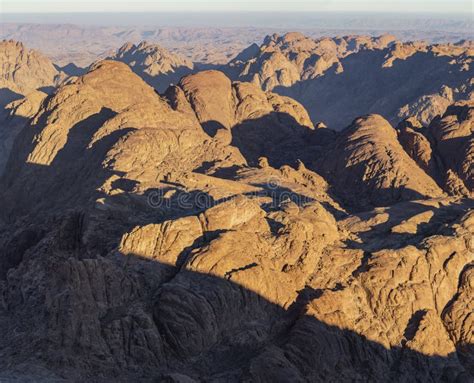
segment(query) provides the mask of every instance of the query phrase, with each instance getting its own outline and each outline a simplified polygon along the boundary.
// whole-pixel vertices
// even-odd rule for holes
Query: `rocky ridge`
[[[415,116],[428,125],[434,117],[444,113],[448,105],[456,101],[467,99],[473,76],[471,66],[473,54],[472,42],[466,41],[455,44],[429,44],[425,42],[402,42],[389,35],[377,37],[358,36],[312,39],[300,33],[288,33],[284,35],[269,35],[260,46],[252,45],[222,69],[233,79],[252,82],[264,89],[294,98],[305,106],[314,122],[321,121],[333,129],[342,130],[357,116],[369,113],[380,114],[396,126],[404,118]]]
[[[412,116],[395,128],[385,118],[375,114],[358,117],[341,132],[313,123],[304,107],[293,99],[263,90],[255,84],[231,81],[222,71],[204,71],[186,76],[160,95],[124,63],[107,60],[96,63],[85,75],[69,79],[49,96],[38,92],[10,106],[10,126],[21,123],[0,182],[0,378],[45,381],[168,381],[173,382],[224,381],[235,382],[382,381],[471,381],[473,374],[472,286],[474,254],[472,101],[455,102],[426,126]]]
[[[66,78],[65,74],[57,70],[53,63],[46,57],[39,52],[27,48],[20,42],[9,40],[2,40],[0,44],[0,60],[1,64],[0,71],[0,175],[2,174],[15,138],[26,122],[30,118],[35,114],[44,98],[61,82]]]
[[[265,37],[262,46],[254,44],[245,50],[229,63],[229,73],[237,79],[254,83],[266,90],[272,90],[278,86],[289,87],[297,82],[316,78],[323,75],[327,71],[332,70],[336,73],[341,73],[344,69],[340,59],[363,50],[383,49],[389,46],[397,39],[393,36],[386,35],[375,38],[364,36],[347,36],[340,38],[326,38],[314,39],[307,37],[301,33],[293,32],[281,36],[276,34]]]
[[[152,86],[160,92],[164,92],[170,84],[179,82],[180,78],[192,72],[194,65],[190,60],[177,54],[174,54],[156,44],[151,44],[143,40],[141,43],[137,45],[130,43],[126,43],[121,47],[112,55],[106,57],[105,60],[113,60],[123,62],[130,66],[134,72],[140,75],[148,84]]]
[[[54,86],[58,83],[62,76],[50,60],[39,52],[27,48],[20,42],[9,40],[4,40],[0,42],[0,55],[2,62],[0,76],[0,88],[2,93],[0,99],[2,107],[9,102],[19,98],[33,91]]]

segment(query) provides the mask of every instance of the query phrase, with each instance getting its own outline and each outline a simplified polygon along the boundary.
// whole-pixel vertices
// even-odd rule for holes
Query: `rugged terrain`
[[[454,18],[442,14],[420,15],[397,14],[373,17],[370,13],[359,13],[335,14],[307,12],[274,13],[270,12],[235,14],[202,11],[198,13],[142,13],[138,12],[106,15],[100,14],[84,14],[77,17],[62,13],[43,15],[25,15],[2,13],[0,21],[0,39],[10,39],[21,41],[32,48],[40,50],[62,67],[71,63],[80,67],[87,67],[99,57],[105,57],[127,42],[137,45],[144,40],[160,45],[171,51],[187,57],[194,62],[209,64],[226,64],[242,50],[253,43],[260,43],[266,35],[297,30],[312,38],[328,36],[363,35],[377,36],[388,32],[396,35],[402,41],[424,40],[430,43],[454,42],[472,39],[472,20],[470,15]]]
[[[355,116],[370,113],[381,114],[395,125],[405,118],[415,116],[426,126],[436,115],[442,115],[449,104],[461,99],[469,99],[474,74],[471,66],[473,51],[472,42],[466,41],[450,44],[439,44],[431,45],[424,42],[402,42],[389,34],[378,37],[353,36],[313,39],[300,33],[288,33],[284,35],[269,35],[260,46],[255,44],[245,50],[222,69],[233,79],[252,82],[267,90],[292,97],[303,104],[314,121],[321,121],[333,129],[340,130],[349,124]]]
[[[0,120],[9,121],[8,124],[4,123],[0,128],[0,172],[1,174],[9,155],[14,139],[24,125],[25,119],[32,116],[37,110],[41,102],[65,77],[64,73],[59,72],[51,61],[44,55],[37,51],[29,49],[20,42],[10,40],[0,41],[0,56],[1,60],[0,73]]]
[[[473,323],[474,249],[474,102],[469,99],[469,83],[458,89],[459,99],[444,88],[439,91],[446,105],[428,116],[423,108],[407,107],[396,126],[379,114],[358,113],[339,131],[312,120],[302,103],[267,89],[262,83],[234,81],[222,71],[208,70],[187,75],[159,94],[152,86],[153,73],[164,73],[158,46],[123,46],[112,60],[98,60],[84,74],[53,84],[47,95],[37,89],[44,84],[31,79],[32,91],[5,108],[0,127],[0,143],[8,154],[0,171],[0,381],[182,382],[323,382],[382,381],[471,382],[474,375]],[[409,58],[395,58],[391,37],[309,41],[297,33],[282,37],[288,47],[310,44],[311,55],[326,56],[347,73],[347,60],[361,54],[383,56],[386,67],[376,60],[377,71],[389,70]],[[332,68],[314,61],[307,80],[323,79]],[[469,45],[462,45],[451,68],[470,64]],[[266,56],[256,45],[239,57],[240,62]],[[440,75],[447,75],[432,48],[427,54]],[[272,45],[283,39],[272,35],[265,44]]]
[[[105,58],[105,59],[123,62],[130,66],[134,72],[138,74],[153,87],[161,93],[167,90],[170,84],[176,83],[184,76],[193,72],[193,62],[179,55],[173,54],[158,45],[148,43],[144,41],[137,45],[128,43],[119,48],[116,53]]]

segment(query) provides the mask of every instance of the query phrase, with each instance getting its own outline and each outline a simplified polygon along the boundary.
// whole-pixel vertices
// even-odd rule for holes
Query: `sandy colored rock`
[[[388,122],[378,115],[369,115],[355,120],[338,138],[334,148],[326,154],[318,168],[329,178],[333,185],[348,202],[361,206],[365,204],[385,205],[398,201],[425,196],[440,197],[443,193],[436,183],[409,157],[398,141],[396,130],[392,128]]]
[[[252,45],[231,61],[226,68],[231,77],[239,80],[252,82],[265,90],[271,90],[279,86],[289,87],[298,82],[316,78],[328,72],[341,73],[344,69],[339,59],[366,49],[384,49],[396,39],[392,36],[385,35],[378,38],[374,38],[367,36],[346,36],[342,38],[326,38],[312,39],[299,32],[290,32],[283,35],[274,34],[266,37],[260,47]]]
[[[160,92],[164,92],[170,85],[175,84],[184,76],[190,73],[193,69],[194,65],[190,60],[180,55],[172,53],[160,46],[143,41],[137,45],[130,43],[126,43],[121,47],[112,55],[105,59],[123,62],[130,66],[134,72],[138,74],[145,81]]]
[[[360,117],[341,133],[318,124],[316,130],[305,108],[292,98],[265,91],[255,84],[231,81],[223,72],[205,71],[187,76],[161,96],[126,64],[107,60],[98,62],[84,75],[70,79],[49,96],[37,92],[8,106],[19,128],[0,185],[0,380],[51,381],[269,382],[437,381],[472,381],[472,278],[474,222],[474,203],[469,193],[472,156],[471,111],[469,101],[457,102],[427,127],[410,117],[395,129],[379,114]],[[304,66],[312,50],[321,50],[339,59],[384,52],[392,47],[393,37],[358,37],[312,40],[297,32],[283,36],[270,36],[265,43],[277,58],[284,51],[302,53],[291,64]],[[421,53],[396,58],[390,71]],[[259,55],[254,45],[241,59]],[[435,54],[451,55],[440,46]],[[451,48],[462,53],[468,46]]]
[[[473,142],[472,138],[474,126],[473,121],[473,105],[472,101],[461,101],[450,106],[442,117],[433,121],[428,128],[428,132],[433,138],[436,150],[443,161],[445,171],[451,169],[460,177],[470,192],[474,189],[472,158],[473,146]]]
[[[429,124],[435,117],[443,115],[448,107],[454,102],[453,90],[448,87],[442,87],[438,93],[421,97],[412,104],[403,106],[398,112],[398,116],[400,119],[413,117],[419,120],[424,126],[428,126]]]
[[[61,77],[61,75],[50,60],[39,52],[27,48],[20,42],[9,40],[4,40],[0,42],[0,55],[2,62],[0,77],[0,88],[5,88],[1,95],[0,102],[3,105],[20,97],[36,90],[43,88],[53,87]]]

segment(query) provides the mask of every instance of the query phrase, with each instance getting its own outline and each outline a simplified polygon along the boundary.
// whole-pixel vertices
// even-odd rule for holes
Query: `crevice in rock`
[[[361,264],[352,272],[352,276],[356,278],[357,277],[362,273],[367,271],[370,270],[370,265],[369,267],[368,263],[372,255],[371,253],[366,251],[367,252],[364,252],[361,262]]]
[[[229,280],[232,278],[233,274],[238,272],[247,270],[255,267],[259,265],[255,262],[254,262],[252,263],[251,263],[242,267],[233,269],[225,273],[224,278],[225,276],[225,279]]]

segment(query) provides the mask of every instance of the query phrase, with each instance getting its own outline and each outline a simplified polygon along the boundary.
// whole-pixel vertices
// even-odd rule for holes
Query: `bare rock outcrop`
[[[36,193],[40,191],[57,195],[58,199],[51,198],[48,203],[71,203],[79,189],[87,192],[79,193],[81,199],[94,200],[109,180],[118,174],[137,181],[163,180],[166,174],[173,170],[185,169],[189,171],[208,161],[222,161],[222,166],[246,163],[244,157],[235,149],[222,142],[211,141],[195,117],[174,110],[148,85],[136,75],[125,64],[112,61],[101,61],[85,75],[70,81],[64,85],[44,104],[31,122],[18,138],[18,147],[7,168],[5,179],[6,189],[17,207],[23,205],[27,210],[32,190],[21,186],[29,178],[37,179],[34,189]],[[71,169],[83,169],[78,178]],[[59,173],[64,177],[60,182],[56,181]],[[70,185],[76,185],[76,191]]]
[[[38,109],[41,101],[56,85],[65,78],[64,74],[58,71],[51,61],[39,52],[27,48],[22,43],[11,40],[2,40],[0,44],[0,161],[0,175],[2,174],[15,138],[27,120],[33,116]]]
[[[39,110],[43,101],[47,97],[46,93],[37,90],[30,93],[25,97],[7,104],[2,112],[0,112],[0,120],[2,121],[0,129],[0,177],[2,175],[14,144],[14,140],[23,128],[29,121]]]
[[[439,92],[431,95],[422,96],[412,104],[403,106],[398,112],[398,116],[400,119],[409,118],[417,118],[424,126],[428,126],[429,124],[435,117],[443,115],[448,107],[454,102],[454,95],[452,89],[443,86]]]
[[[29,93],[44,88],[55,86],[61,78],[61,75],[50,60],[38,52],[27,48],[22,43],[11,40],[4,40],[0,42],[0,57],[2,62],[0,76],[0,87],[1,91],[0,98],[0,105],[4,105]]]
[[[435,180],[439,178],[438,167],[439,167],[430,142],[422,125],[416,118],[413,117],[401,122],[397,127],[398,139],[400,143],[409,156],[418,164],[418,166],[422,169]]]
[[[144,41],[137,45],[131,43],[127,43],[122,46],[112,55],[105,59],[123,62],[130,66],[134,72],[138,74],[145,81],[161,93],[165,91],[169,85],[177,83],[182,77],[190,73],[194,67],[193,63],[188,59],[177,54],[172,53],[157,44],[152,44]]]
[[[472,332],[469,328],[473,226],[471,213],[465,213],[472,205],[441,199],[404,203],[355,215],[338,221],[318,202],[300,206],[292,202],[282,203],[277,211],[265,212],[254,198],[240,196],[217,205],[199,214],[133,228],[123,234],[119,246],[100,256],[95,255],[94,232],[106,233],[102,218],[73,213],[54,223],[48,232],[29,229],[34,233],[25,242],[23,258],[12,265],[1,285],[4,303],[16,319],[14,324],[2,315],[2,370],[17,377],[21,366],[10,357],[20,348],[29,365],[22,372],[37,376],[39,371],[57,377],[67,375],[76,379],[92,376],[106,379],[119,373],[126,381],[145,379],[150,376],[174,376],[185,381],[224,379],[228,381],[323,380],[351,381],[356,377],[375,381],[380,379],[405,380],[415,377],[428,381],[470,379]],[[418,225],[418,230],[393,230],[387,235],[387,228],[399,226],[402,221]],[[15,334],[12,327],[20,325],[24,331]]]
[[[106,59],[93,65],[85,75],[70,79],[49,96],[37,91],[9,105],[8,114],[16,136],[0,185],[0,380],[48,381],[281,382],[425,381],[470,382],[474,374],[472,319],[474,244],[472,184],[473,145],[471,101],[456,102],[426,127],[414,118],[406,119],[395,129],[380,115],[361,116],[340,133],[318,123],[315,128],[304,106],[291,98],[262,90],[257,84],[233,82],[222,72],[206,71],[186,76],[161,96],[126,64]],[[299,34],[268,38],[269,46],[304,52],[320,48],[339,56],[386,51],[392,37],[308,40]],[[389,71],[417,56],[420,52],[395,59]]]
[[[474,189],[473,167],[472,162],[473,154],[474,110],[472,101],[461,101],[449,107],[442,117],[434,120],[430,125],[428,129],[429,134],[433,137],[434,144],[441,160],[445,171],[451,170],[462,180],[471,193]]]
[[[167,96],[171,105],[177,110],[194,115],[208,134],[216,140],[223,142],[231,143],[239,149],[249,163],[256,163],[261,155],[266,156],[280,165],[286,160],[285,156],[295,154],[289,149],[281,149],[282,145],[301,147],[305,139],[310,135],[314,127],[305,109],[297,102],[290,98],[263,91],[255,85],[247,83],[233,82],[221,72],[217,71],[205,71],[182,78],[178,85],[167,92]]]
[[[312,39],[298,32],[291,32],[281,36],[276,34],[266,37],[260,47],[253,45],[240,54],[229,63],[226,69],[231,77],[243,81],[249,81],[268,91],[280,86],[289,87],[297,82],[316,78],[331,70],[339,73],[343,71],[343,67],[339,59],[366,49],[382,49],[388,46],[396,39],[392,36],[386,35],[376,38],[365,36],[347,36],[340,38],[328,38]]]
[[[370,115],[355,120],[338,138],[334,148],[326,154],[318,168],[328,177],[333,187],[343,195],[347,202],[361,206],[368,205],[385,205],[398,201],[422,197],[439,197],[444,194],[438,186],[408,155],[397,140],[397,133],[384,118],[377,115]]]
[[[367,113],[380,114],[393,125],[397,125],[402,119],[415,116],[427,125],[436,115],[442,115],[448,106],[455,101],[469,98],[471,77],[472,46],[448,44],[431,45],[424,42],[398,42],[389,38],[382,42],[374,38],[355,37],[344,39],[329,39],[331,43],[300,37],[303,45],[285,41],[285,37],[281,37],[268,46],[264,44],[261,48],[262,52],[270,49],[285,57],[277,60],[273,58],[276,53],[266,53],[270,58],[266,67],[263,53],[255,59],[247,62],[241,78],[265,86],[265,81],[272,85],[274,92],[291,97],[300,102],[308,111],[313,121],[324,121],[329,127],[340,131],[356,117]],[[279,65],[275,63],[290,63],[298,69],[298,63],[302,63],[301,76],[287,75],[292,81],[279,81],[280,73],[290,73],[283,64]]]

